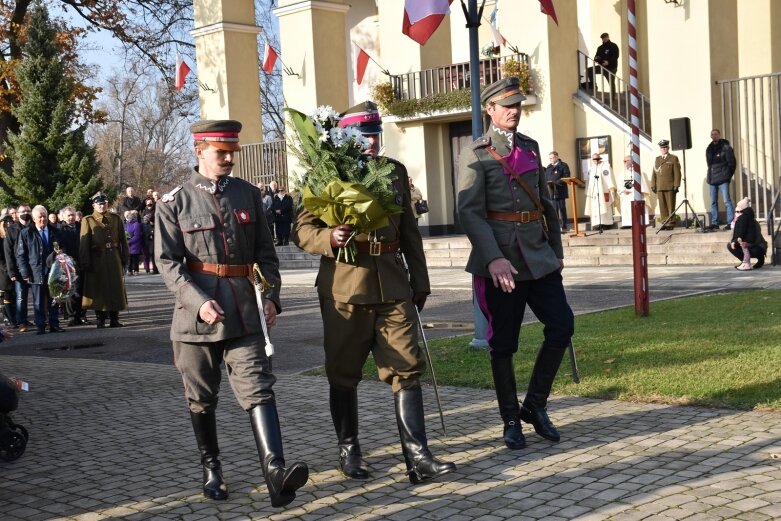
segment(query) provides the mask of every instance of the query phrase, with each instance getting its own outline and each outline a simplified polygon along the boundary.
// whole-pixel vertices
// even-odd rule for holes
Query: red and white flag
[[[404,16],[403,23],[402,32],[421,45],[424,45],[439,26],[444,18],[450,11],[450,5],[453,0],[405,0]]]
[[[185,83],[185,79],[191,70],[191,69],[177,52],[177,59],[175,72],[174,79],[175,87],[177,91],[181,91]]]
[[[553,4],[553,0],[540,0],[540,8],[541,12],[545,14],[550,16],[558,27],[558,22],[554,6]]]
[[[262,68],[264,72],[269,73],[273,72],[274,67],[276,62],[278,58],[278,54],[270,44],[266,43],[263,61]]]
[[[363,49],[356,45],[359,52],[356,61],[356,80],[359,85],[362,83],[364,76],[370,57]]]
[[[497,28],[494,24],[490,24],[489,26],[491,29],[493,37],[494,47],[506,46],[506,40],[501,34]]]

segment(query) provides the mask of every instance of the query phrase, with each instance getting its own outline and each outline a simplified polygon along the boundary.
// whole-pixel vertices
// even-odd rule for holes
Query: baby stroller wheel
[[[18,431],[21,433],[25,440],[25,442],[30,440],[29,439],[29,435],[27,429],[23,426],[22,425],[11,422],[9,422],[9,427]]]
[[[27,442],[26,430],[22,431],[9,431],[2,441],[2,446],[0,446],[0,458],[8,462],[14,461],[21,457],[25,450]]]

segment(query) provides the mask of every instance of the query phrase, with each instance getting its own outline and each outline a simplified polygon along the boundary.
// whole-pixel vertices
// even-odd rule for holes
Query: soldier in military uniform
[[[83,218],[80,225],[79,264],[84,276],[82,303],[82,309],[93,309],[97,315],[97,328],[104,328],[107,314],[110,320],[109,327],[123,327],[118,318],[119,311],[126,309],[127,303],[123,274],[129,258],[129,249],[121,217],[108,211],[108,197],[99,191],[91,199],[94,209],[93,214]]]
[[[658,218],[659,222],[664,222],[676,208],[676,195],[679,189],[681,178],[681,170],[680,163],[677,156],[669,153],[669,140],[663,139],[658,144],[660,148],[660,155],[656,157],[653,169],[652,182],[651,190],[658,196],[659,210],[659,214]],[[664,229],[673,229],[675,224],[671,221]]]
[[[231,120],[205,120],[191,125],[198,164],[189,181],[164,195],[156,210],[156,228],[154,248],[157,266],[165,283],[177,295],[171,330],[175,364],[182,376],[192,424],[203,465],[203,493],[208,498],[222,500],[228,497],[220,463],[215,414],[222,372],[220,366],[224,361],[233,391],[241,407],[248,412],[272,506],[279,507],[289,504],[308,479],[308,467],[301,462],[285,467],[281,434],[273,387],[276,380],[267,357],[258,306],[252,281],[253,263],[259,264],[261,273],[272,286],[265,291],[264,314],[267,324],[272,327],[281,308],[279,298],[280,280],[277,257],[263,210],[259,190],[248,182],[231,176],[233,155],[239,151],[240,122]]]
[[[427,445],[420,378],[425,369],[425,362],[418,344],[415,306],[422,310],[430,289],[421,237],[411,208],[408,176],[405,167],[397,161],[389,159],[395,170],[393,184],[402,213],[391,216],[389,226],[372,232],[371,237],[361,234],[356,237],[357,256],[356,263],[336,262],[336,250],[345,245],[352,232],[352,226],[342,225],[330,228],[306,209],[302,209],[295,224],[294,242],[308,252],[321,255],[317,284],[324,327],[325,366],[330,388],[330,409],[338,440],[340,469],[350,479],[368,479],[368,466],[363,460],[358,438],[357,387],[362,378],[362,368],[371,351],[381,380],[391,385],[394,395],[397,424],[410,481],[414,484],[432,479],[455,470],[455,465],[434,458]],[[366,102],[347,110],[340,122],[340,126],[358,128],[372,145],[367,155],[376,156],[379,150],[381,119],[375,103]],[[403,253],[409,265],[409,281],[401,257]]]
[[[526,444],[519,420],[531,423],[538,434],[551,441],[559,441],[560,435],[549,419],[546,406],[551,387],[574,330],[574,319],[562,285],[563,251],[556,208],[547,190],[537,142],[516,131],[524,98],[516,78],[505,78],[487,86],[480,98],[492,122],[486,133],[463,151],[459,159],[458,208],[460,221],[473,247],[465,270],[473,274],[475,296],[488,321],[489,352],[499,408],[504,425],[503,438],[508,449],[522,449]],[[544,326],[544,340],[537,357],[522,407],[518,404],[514,366],[512,359],[518,348],[520,330],[527,304]]]

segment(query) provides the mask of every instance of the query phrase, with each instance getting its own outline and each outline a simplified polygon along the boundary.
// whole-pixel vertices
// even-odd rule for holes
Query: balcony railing
[[[578,71],[581,83],[580,89],[589,94],[591,98],[629,124],[631,114],[630,105],[629,84],[613,73],[595,63],[588,55],[578,51]],[[644,94],[638,92],[639,100],[639,131],[645,137],[650,139],[651,132],[650,101]],[[596,73],[592,71],[596,68]]]
[[[396,100],[402,100],[419,99],[434,95],[447,93],[470,88],[470,62],[464,62],[403,74],[390,76]],[[523,53],[510,55],[480,60],[479,65],[480,85],[487,85],[503,78],[503,69],[506,62],[514,60],[529,67],[529,56]]]

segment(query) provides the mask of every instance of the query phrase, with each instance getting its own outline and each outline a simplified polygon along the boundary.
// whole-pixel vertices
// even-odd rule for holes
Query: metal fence
[[[771,208],[776,222],[781,216],[781,210],[778,206],[772,207],[781,186],[781,72],[765,75],[717,81],[721,93],[722,116],[721,132],[724,138],[729,140],[735,151],[739,167],[736,177],[736,194],[738,199],[748,196],[752,199],[752,206],[758,219],[768,219]]]
[[[394,89],[395,98],[399,100],[420,99],[428,96],[447,93],[470,88],[470,62],[463,62],[409,73],[391,76],[391,83]],[[487,85],[503,78],[503,68],[505,63],[512,60],[529,66],[529,56],[523,53],[480,60],[479,67],[480,85]]]
[[[287,184],[287,168],[286,145],[285,140],[276,140],[253,144],[241,144],[241,153],[235,154],[233,175],[246,180],[254,184],[267,184],[275,180],[281,185]]]

